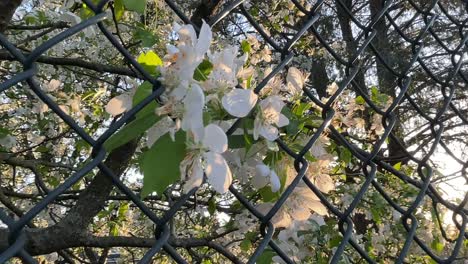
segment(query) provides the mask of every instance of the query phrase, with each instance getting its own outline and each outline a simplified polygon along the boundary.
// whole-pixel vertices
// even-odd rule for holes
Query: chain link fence
[[[270,221],[302,180],[313,191],[336,219],[342,238],[329,263],[338,263],[345,249],[353,248],[368,263],[378,263],[367,250],[358,244],[353,237],[355,222],[353,215],[357,206],[370,188],[375,188],[389,205],[401,214],[401,222],[405,229],[404,245],[395,257],[395,263],[404,263],[411,245],[416,244],[437,263],[453,263],[464,258],[459,254],[467,238],[467,195],[459,205],[446,201],[431,184],[434,173],[428,162],[437,147],[450,148],[442,138],[447,113],[452,113],[466,125],[468,121],[466,112],[453,102],[459,88],[466,90],[466,49],[468,22],[452,16],[444,7],[444,1],[372,1],[382,4],[375,7],[372,15],[365,20],[356,18],[351,1],[343,0],[329,1],[319,0],[311,2],[311,7],[307,8],[295,0],[289,2],[305,14],[289,35],[265,30],[262,24],[268,21],[257,21],[250,11],[257,1],[227,1],[222,7],[208,22],[212,27],[233,16],[242,16],[248,24],[248,28],[257,32],[258,36],[281,56],[281,61],[265,79],[255,88],[255,92],[260,92],[267,82],[289,65],[293,58],[304,51],[294,45],[303,37],[312,37],[343,74],[337,90],[325,102],[310,82],[304,90],[304,100],[313,102],[321,108],[323,122],[300,152],[295,152],[284,142],[277,140],[280,150],[293,157],[297,176],[268,213],[264,215],[241,193],[232,185],[229,190],[258,220],[263,237],[247,263],[255,263],[259,256],[269,247],[287,263],[294,263],[290,256],[280,248],[273,239],[276,230]],[[163,93],[164,87],[142,67],[102,21],[107,17],[103,9],[108,1],[102,1],[96,4],[89,0],[85,0],[86,5],[97,14],[76,25],[66,29],[27,54],[19,50],[0,34],[0,44],[24,69],[0,85],[0,92],[6,91],[18,83],[24,83],[79,136],[94,148],[91,161],[54,189],[16,221],[10,217],[4,209],[0,209],[0,219],[7,227],[9,235],[9,247],[0,254],[0,262],[4,263],[16,256],[26,263],[37,263],[25,248],[28,238],[25,233],[29,223],[51,203],[96,167],[112,181],[113,185],[130,199],[156,226],[155,236],[156,241],[139,262],[148,264],[156,254],[165,253],[178,263],[188,263],[169,242],[170,228],[168,223],[197,190],[181,196],[162,216],[158,216],[103,162],[107,154],[102,144],[137,114],[142,109]],[[93,25],[97,25],[99,29],[128,62],[136,75],[153,84],[153,93],[111,125],[99,138],[93,138],[49,97],[36,79],[38,58],[57,44]],[[324,131],[329,131],[330,138],[340,145],[347,148],[362,164],[362,184],[345,211],[341,210],[320,191],[305,175],[308,163],[304,156]],[[370,108],[381,116],[385,131],[369,150],[361,149],[342,132],[330,125],[335,113],[332,106],[345,90],[350,90],[362,97]],[[414,215],[425,198],[454,212],[453,218],[459,233],[453,241],[452,253],[442,258],[432,249],[429,242],[417,237],[418,221]],[[398,123],[399,114],[398,107],[404,102],[411,106],[421,120],[425,120],[429,125],[426,129],[431,138],[429,150],[421,157],[406,149],[399,135],[392,130]],[[336,4],[335,16],[344,16],[353,23],[352,31],[356,36],[351,38],[344,35],[336,37],[346,42],[346,53],[341,52],[324,36],[320,28],[323,9],[331,2]],[[384,72],[395,86],[395,96],[391,105],[385,111],[368,94],[362,70],[370,64],[377,65],[376,70]],[[376,179],[376,172],[384,170],[418,189],[410,207],[401,206],[397,201]],[[438,90],[443,99],[435,105],[432,114],[420,106],[414,97],[413,80],[418,75],[426,76]],[[385,52],[380,29],[383,23],[389,26],[405,48],[406,57],[400,59],[400,67],[395,67],[395,58]],[[416,163],[418,179],[394,168],[395,162],[387,160],[382,155],[382,146],[390,140],[400,147],[400,161]],[[425,42],[429,36],[450,59],[450,64],[444,65],[445,75],[438,74],[429,64],[425,52]],[[450,31],[453,45],[447,45],[439,31],[434,29],[440,16],[450,20],[452,27]],[[165,0],[166,4],[186,23],[191,23],[189,16],[171,0]],[[415,16],[407,23],[402,23],[395,12],[401,9],[410,10]],[[407,35],[406,30],[416,18],[422,21],[417,35]],[[458,159],[452,154],[453,158],[461,162],[465,179],[468,162]],[[241,122],[237,121],[226,134],[232,133]],[[239,262],[228,253],[222,253],[233,262]],[[226,252],[224,248],[218,252]]]

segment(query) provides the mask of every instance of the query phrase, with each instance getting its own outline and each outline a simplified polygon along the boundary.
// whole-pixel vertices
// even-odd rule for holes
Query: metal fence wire
[[[281,55],[281,60],[271,73],[255,88],[255,92],[260,92],[271,78],[289,66],[292,59],[302,52],[294,45],[303,37],[314,37],[317,43],[337,66],[343,69],[343,77],[335,93],[324,103],[310,83],[304,89],[304,100],[313,102],[321,108],[323,123],[298,153],[280,139],[276,140],[281,150],[293,157],[297,176],[268,213],[264,215],[241,193],[232,185],[229,190],[259,221],[262,239],[247,263],[254,263],[267,248],[274,251],[287,263],[295,263],[273,240],[275,229],[270,221],[289,197],[297,185],[302,181],[313,191],[336,219],[342,238],[329,263],[338,263],[346,248],[352,248],[368,263],[378,263],[367,250],[358,244],[353,237],[356,227],[352,216],[356,208],[370,188],[375,188],[386,202],[401,214],[401,222],[407,232],[403,234],[404,245],[395,257],[395,263],[404,263],[411,245],[415,243],[437,263],[453,263],[464,259],[459,254],[468,236],[466,232],[467,220],[467,195],[459,205],[445,200],[431,184],[434,174],[428,161],[438,146],[448,149],[442,137],[447,113],[453,113],[467,126],[468,122],[466,112],[453,102],[457,90],[467,89],[468,77],[464,71],[465,65],[468,20],[451,16],[444,6],[444,1],[376,1],[382,4],[366,23],[355,18],[351,8],[352,1],[344,0],[333,1],[341,15],[352,21],[356,37],[338,36],[346,42],[347,55],[341,54],[320,31],[321,14],[328,1],[322,0],[313,1],[310,10],[295,0],[289,1],[306,15],[294,26],[295,33],[287,35],[264,30],[261,24],[266,21],[257,21],[249,10],[255,1],[227,1],[222,7],[207,23],[212,27],[233,15],[242,16],[273,50]],[[86,175],[96,168],[110,179],[116,188],[128,197],[156,225],[155,242],[142,258],[140,263],[149,263],[156,254],[166,254],[178,263],[188,263],[170,242],[170,228],[168,223],[192,196],[195,190],[183,195],[161,216],[157,216],[104,162],[107,153],[103,146],[104,142],[130,120],[145,106],[162,94],[164,87],[142,67],[103,22],[106,14],[103,8],[108,1],[102,1],[96,4],[89,0],[84,0],[87,6],[94,11],[95,15],[69,28],[65,29],[27,54],[15,47],[5,36],[0,34],[0,44],[13,60],[22,64],[22,71],[0,84],[1,93],[20,83],[24,83],[52,110],[77,134],[93,148],[91,161],[46,195],[19,219],[12,219],[5,209],[0,209],[0,219],[7,227],[9,235],[9,247],[0,254],[0,263],[5,263],[16,256],[26,263],[37,263],[25,247],[28,238],[25,233],[29,223],[50,204]],[[138,77],[153,84],[153,93],[111,125],[99,138],[93,138],[44,91],[36,79],[38,58],[59,43],[93,25],[97,26],[110,43],[124,56]],[[305,175],[308,163],[304,156],[325,130],[329,131],[330,138],[348,149],[362,164],[362,183],[349,206],[343,211],[333,204]],[[329,124],[335,114],[332,105],[346,89],[363,97],[371,109],[382,116],[385,131],[369,151],[359,148],[344,134]],[[414,214],[425,198],[430,198],[435,205],[441,205],[454,212],[454,221],[460,235],[451,241],[454,249],[445,257],[439,256],[430,245],[431,241],[423,241],[416,232],[419,223]],[[398,121],[398,108],[404,101],[429,125],[426,131],[431,133],[431,148],[421,157],[417,157],[408,150],[392,130]],[[370,63],[375,63],[394,81],[396,94],[392,104],[387,110],[381,109],[366,92],[370,87],[363,87],[362,69]],[[434,108],[435,114],[428,114],[426,110],[419,106],[410,90],[414,74],[426,75],[444,98]],[[410,207],[403,206],[375,180],[378,170],[387,171],[418,190]],[[404,45],[407,52],[406,58],[400,58],[404,67],[396,67],[387,54],[382,52],[378,27],[386,23]],[[405,159],[417,165],[418,178],[412,177],[393,167],[394,163],[383,158],[381,154],[382,146],[388,140],[399,142]],[[450,64],[445,66],[445,75],[438,74],[430,67],[424,54],[425,42],[428,37],[450,58]],[[439,35],[440,31],[434,30],[436,19],[441,16],[451,21],[450,37],[455,45],[447,45]],[[409,23],[402,24],[392,12],[401,8],[414,11],[415,16]],[[186,23],[192,23],[189,18],[172,0],[165,0],[166,4]],[[407,35],[406,30],[416,18],[421,19],[423,26],[416,35]],[[451,157],[462,164],[465,180],[468,161],[459,160],[453,152]],[[231,134],[241,122],[236,122],[227,133]],[[222,253],[233,262],[239,262],[227,253]]]

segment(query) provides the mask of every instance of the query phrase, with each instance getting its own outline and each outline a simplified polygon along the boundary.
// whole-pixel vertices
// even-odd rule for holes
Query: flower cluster
[[[184,188],[185,192],[203,183],[203,174],[215,190],[220,193],[226,192],[232,181],[232,172],[223,155],[228,149],[228,137],[220,126],[222,122],[249,116],[253,117],[253,127],[246,132],[252,134],[254,140],[258,142],[262,139],[269,142],[275,141],[280,135],[280,128],[289,125],[289,120],[282,112],[285,104],[277,92],[272,92],[260,98],[249,86],[243,85],[245,80],[252,77],[252,70],[244,67],[248,54],[238,57],[238,47],[229,46],[220,51],[211,52],[212,31],[207,24],[203,23],[198,37],[192,25],[174,25],[174,31],[179,35],[175,45],[167,45],[167,53],[164,57],[164,63],[159,67],[160,79],[166,89],[160,99],[162,103],[154,112],[161,118],[148,132],[148,148],[166,133],[170,133],[172,138],[180,129],[186,133],[187,154],[180,166],[181,179],[186,181]],[[280,189],[280,181],[275,172],[260,161],[252,166],[257,170],[252,184],[259,189],[269,181],[274,192]],[[114,116],[121,114],[131,108],[135,89],[113,98],[106,106],[106,111]],[[287,76],[288,85],[283,85],[298,93],[302,88],[306,77],[297,68],[291,67]],[[226,114],[210,115],[208,123],[205,119],[209,113],[219,113],[220,111]],[[256,58],[255,63],[262,59]],[[202,68],[207,65],[208,70]]]
[[[271,69],[264,70],[262,76],[258,76],[253,68],[258,68],[261,60],[268,62],[271,54],[265,46],[260,53],[267,55],[249,56],[248,51],[238,57],[238,47],[228,46],[219,51],[211,51],[212,31],[204,22],[198,36],[192,26],[188,25],[181,26],[176,24],[173,31],[179,35],[174,45],[167,45],[167,53],[158,69],[159,78],[165,90],[158,100],[160,104],[153,111],[159,120],[146,132],[149,149],[168,133],[174,142],[177,134],[183,133],[186,151],[179,165],[182,192],[187,192],[201,185],[206,181],[215,191],[222,194],[226,192],[235,178],[246,190],[250,189],[261,193],[264,202],[258,205],[259,210],[266,213],[276,199],[291,183],[297,175],[292,160],[279,152],[275,140],[284,134],[298,145],[304,145],[309,140],[308,136],[289,135],[288,129],[298,129],[289,124],[304,115],[299,112],[292,114],[290,109],[286,109],[285,101],[295,101],[293,108],[307,109],[313,106],[301,102],[300,97],[308,76],[295,67],[289,67],[286,76],[274,76],[266,85],[258,95],[252,88],[257,76],[263,78],[270,73]],[[300,183],[272,220],[276,228],[293,228],[281,234],[285,241],[294,237],[298,228],[304,226],[309,219],[316,218],[319,223],[323,222],[322,216],[327,215],[327,210],[318,197],[304,183]],[[334,183],[329,175],[329,171],[333,158],[326,149],[328,145],[327,138],[322,135],[309,152],[310,164],[307,176],[324,194],[334,190]],[[114,116],[122,114],[133,106],[138,87],[113,98],[106,107],[106,111]],[[242,118],[242,123],[230,136],[225,133],[238,118]],[[255,42],[249,37],[253,49],[257,49]],[[240,144],[235,143],[240,139]]]

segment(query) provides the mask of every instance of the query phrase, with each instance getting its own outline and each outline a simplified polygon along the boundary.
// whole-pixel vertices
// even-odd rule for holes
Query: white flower
[[[49,83],[47,85],[45,90],[48,92],[52,92],[57,90],[60,86],[61,85],[61,81],[60,80],[52,79],[51,79]]]
[[[244,88],[249,88],[248,84],[248,80],[249,78],[253,79],[255,73],[255,69],[251,66],[250,66],[246,68],[242,67],[242,69],[241,67],[237,74],[237,78],[242,80],[242,82],[240,85]],[[250,86],[252,86],[252,84],[250,81]]]
[[[193,75],[195,70],[202,61],[211,44],[212,36],[211,28],[204,21],[198,39],[195,31],[192,25],[179,26],[177,23],[173,28],[178,32],[179,38],[178,45],[177,47],[170,45],[167,46],[168,54],[167,58],[173,63],[170,68],[174,71],[173,73],[181,80],[192,80]]]
[[[252,54],[251,61],[250,59],[251,64],[255,65],[260,62],[263,61],[267,62],[271,62],[272,59],[271,54],[272,53],[270,49],[265,45],[263,49],[260,50],[256,53]]]
[[[199,85],[194,83],[188,91],[183,101],[184,105],[184,111],[181,123],[181,127],[184,131],[188,131],[192,132],[196,142],[202,138],[204,129],[203,120],[203,109],[205,102],[205,97],[203,91]]]
[[[320,173],[312,177],[312,181],[317,187],[320,191],[324,193],[328,193],[336,188],[332,179],[328,174]],[[308,176],[310,175],[309,169],[308,172]]]
[[[260,42],[259,42],[257,37],[251,34],[249,34],[246,39],[247,41],[251,46],[251,48],[255,50],[256,49],[260,48]]]
[[[235,87],[237,84],[237,77],[236,77],[238,69],[243,64],[235,57],[239,48],[232,46],[226,48],[219,52],[216,52],[212,54],[208,54],[210,61],[213,65],[213,69],[209,76],[209,79],[206,81],[208,89],[218,88],[219,86],[230,87]]]
[[[256,141],[260,135],[266,139],[270,141],[274,141],[279,137],[279,133],[278,128],[285,126],[289,124],[288,118],[280,113],[284,105],[279,96],[270,96],[263,100],[259,103],[260,107],[254,122],[254,126],[253,135]]]
[[[286,78],[288,88],[290,92],[294,95],[300,94],[301,93],[306,81],[307,77],[307,76],[302,73],[301,71],[294,67],[290,67]]]
[[[333,95],[339,88],[338,84],[335,82],[331,83],[330,85],[328,85],[326,90],[329,95]]]
[[[170,133],[171,138],[174,142],[175,140],[175,133],[179,130],[180,126],[180,120],[173,121],[170,117],[166,116],[165,116],[150,128],[147,132],[147,147],[149,148],[161,137],[167,133]]]
[[[253,92],[252,90],[235,88],[227,94],[223,96],[222,100],[222,104],[225,110],[231,115],[237,117],[246,117],[255,105],[258,99],[258,95]]]
[[[279,178],[274,170],[270,169],[267,165],[263,164],[258,164],[256,167],[256,171],[255,175],[252,180],[252,183],[255,188],[259,189],[265,186],[270,182],[272,192],[276,192],[280,189],[281,185]]]
[[[289,198],[285,202],[278,212],[274,215],[272,219],[272,223],[276,228],[283,227],[290,228],[294,220],[299,221],[303,221],[307,220],[311,217],[314,212],[322,216],[327,215],[327,211],[326,207],[322,204],[319,198],[306,186],[297,186],[293,191]],[[264,214],[268,213],[274,204],[271,203],[265,203],[257,206],[257,209]]]
[[[183,190],[188,191],[195,187],[199,186],[203,181],[203,172],[205,173],[208,181],[218,193],[225,193],[228,189],[232,182],[232,174],[226,161],[221,154],[227,150],[228,145],[227,137],[223,130],[217,125],[210,124],[204,128],[204,131],[202,140],[198,142],[196,141],[194,146],[191,151],[182,162],[180,166],[182,178],[183,180],[187,174],[188,178]]]

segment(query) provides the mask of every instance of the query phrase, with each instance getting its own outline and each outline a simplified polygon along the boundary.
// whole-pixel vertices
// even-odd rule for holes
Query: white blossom
[[[222,104],[225,110],[231,115],[237,117],[243,117],[247,116],[249,112],[253,109],[258,99],[258,97],[252,90],[235,88],[227,94],[223,96],[222,100]]]
[[[281,185],[279,178],[275,171],[271,169],[266,165],[262,163],[257,165],[256,166],[256,172],[252,180],[252,183],[255,188],[259,189],[265,186],[269,183],[270,183],[272,192],[276,192],[280,189]]]
[[[193,75],[195,70],[203,60],[211,44],[212,36],[211,28],[204,21],[198,38],[192,25],[187,25],[181,26],[175,23],[174,30],[178,32],[179,37],[178,46],[168,45],[167,48],[169,54],[166,57],[171,63],[169,72],[181,80],[192,80]],[[162,71],[163,75],[167,71]]]
[[[289,124],[288,118],[281,113],[284,104],[279,96],[270,96],[263,100],[259,104],[260,108],[256,116],[254,124],[253,136],[256,141],[260,135],[269,141],[274,141],[279,137],[279,133],[278,128],[285,126]]]
[[[307,79],[307,76],[304,74],[298,69],[294,67],[289,67],[288,72],[286,79],[289,92],[293,94],[294,95],[300,94],[301,93]]]
[[[196,141],[200,140],[202,138],[204,126],[203,125],[203,110],[205,103],[205,97],[203,91],[199,85],[194,83],[188,91],[183,101],[184,105],[184,111],[181,123],[181,127],[184,131],[188,131],[192,132],[194,136]]]
[[[184,186],[184,190],[188,191],[195,187],[199,186],[203,181],[203,171],[206,175],[208,182],[218,193],[225,193],[228,189],[232,182],[232,174],[226,161],[221,154],[227,150],[227,137],[223,130],[218,126],[211,124],[204,128],[204,134],[202,140],[196,143],[192,150],[180,164],[182,179],[186,179],[185,175],[187,175],[187,181]]]
[[[174,141],[175,139],[175,133],[179,130],[180,126],[180,120],[176,120],[176,121],[173,120],[169,117],[167,116],[162,118],[147,131],[147,147],[149,148],[161,137],[167,133],[169,133],[172,140]]]

